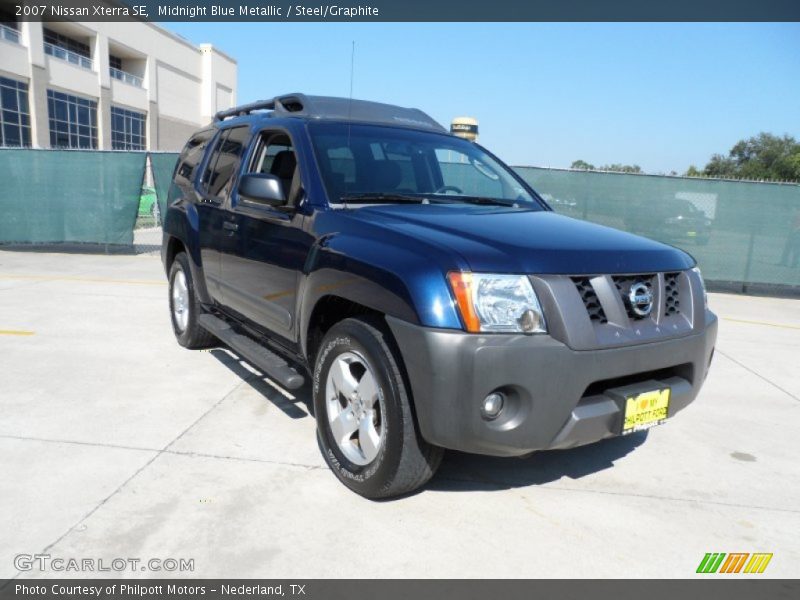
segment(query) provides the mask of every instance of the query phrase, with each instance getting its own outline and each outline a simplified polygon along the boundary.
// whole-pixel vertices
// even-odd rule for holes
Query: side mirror
[[[282,182],[277,176],[269,174],[253,173],[242,175],[239,183],[238,190],[238,194],[242,199],[253,202],[266,204],[272,206],[283,206],[287,201]]]

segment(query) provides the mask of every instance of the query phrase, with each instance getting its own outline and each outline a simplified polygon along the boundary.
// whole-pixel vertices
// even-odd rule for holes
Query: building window
[[[56,32],[47,28],[43,29],[44,42],[83,56],[87,58],[91,58],[90,48],[88,44],[81,42],[69,37]]]
[[[97,105],[95,101],[78,97],[51,90],[47,90],[50,134],[50,143],[52,148],[72,148],[97,149]]]
[[[93,69],[93,62],[91,58],[90,48],[88,44],[73,39],[44,27],[44,52],[49,55],[89,70]]]
[[[111,68],[119,70],[122,70],[122,62],[121,58],[118,57],[113,55],[109,55],[109,64]]]
[[[10,12],[0,8],[0,40],[4,40],[12,43],[19,44],[20,42],[20,38],[19,25],[14,15]]]
[[[146,114],[111,106],[111,127],[112,149],[117,150],[146,150],[146,133],[145,128],[146,118]]]
[[[31,140],[30,117],[28,99],[28,88],[27,84],[0,76],[0,146],[31,146]]]
[[[20,33],[16,28],[10,27],[3,23],[0,23],[0,40],[5,40],[12,43],[20,44]]]

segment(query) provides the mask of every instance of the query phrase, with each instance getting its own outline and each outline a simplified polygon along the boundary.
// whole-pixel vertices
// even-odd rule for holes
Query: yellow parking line
[[[0,330],[0,335],[21,336],[31,336],[35,334],[35,331],[19,330]]]
[[[722,317],[724,320],[729,321],[741,323],[774,327],[788,329],[793,329],[800,330],[800,326],[767,322],[763,321],[749,320],[732,318],[726,317]]]
[[[166,281],[154,280],[131,280],[108,278],[78,277],[79,276],[57,276],[35,275],[9,274],[0,274],[0,279],[7,280],[15,280],[56,281],[69,281],[95,283],[106,283],[136,285],[157,285],[161,286],[166,285]]]

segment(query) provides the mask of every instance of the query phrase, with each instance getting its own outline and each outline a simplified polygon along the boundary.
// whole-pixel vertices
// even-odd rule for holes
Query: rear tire
[[[170,269],[169,280],[169,303],[172,326],[177,340],[180,345],[190,349],[206,348],[215,345],[217,340],[211,333],[201,327],[198,322],[198,317],[202,313],[202,309],[196,298],[194,284],[188,258],[185,252],[180,252],[175,257]]]
[[[361,496],[372,499],[386,498],[409,493],[426,483],[435,473],[441,462],[443,450],[427,443],[419,434],[415,426],[409,396],[395,356],[390,347],[383,323],[377,319],[349,318],[333,326],[323,339],[315,363],[313,383],[313,394],[318,440],[326,462],[342,483]]]

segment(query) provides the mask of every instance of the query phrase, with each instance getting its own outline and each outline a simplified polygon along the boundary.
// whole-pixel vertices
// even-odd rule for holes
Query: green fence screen
[[[800,287],[800,185],[723,181],[706,179],[560,170],[516,166],[516,171],[540,193],[557,212],[643,235],[678,246],[696,257],[706,279],[713,282],[732,283],[745,290],[754,285]]]
[[[0,243],[50,243],[73,242],[128,245],[133,244],[133,228],[136,221],[146,153],[12,149],[2,149],[0,153]]]
[[[741,182],[519,167],[515,168],[558,212],[651,237],[683,248],[696,257],[708,281],[732,284],[746,291],[751,285],[780,286],[800,294],[800,185]],[[1,149],[0,162],[0,243],[43,243],[84,242],[100,244],[132,245],[146,156],[144,152],[120,152]],[[159,207],[163,216],[177,153],[155,153],[150,156]],[[448,180],[468,175],[460,172],[469,165],[448,165]],[[487,179],[486,195],[494,195],[493,182]]]
[[[150,155],[151,165],[159,208],[163,216],[165,214],[166,204],[173,173],[179,153],[154,153]]]

